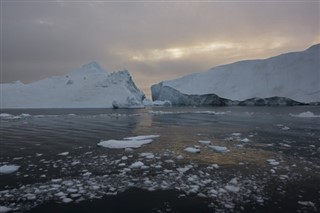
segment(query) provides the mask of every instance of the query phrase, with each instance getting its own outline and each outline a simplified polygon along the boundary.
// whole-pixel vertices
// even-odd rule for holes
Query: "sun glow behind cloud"
[[[163,49],[153,49],[142,52],[131,53],[129,56],[130,59],[134,61],[149,61],[170,60],[179,59],[193,55],[200,54],[213,51],[231,49],[231,48],[235,48],[235,44],[226,42],[214,42],[212,43],[203,43],[196,45],[193,46],[175,47]]]

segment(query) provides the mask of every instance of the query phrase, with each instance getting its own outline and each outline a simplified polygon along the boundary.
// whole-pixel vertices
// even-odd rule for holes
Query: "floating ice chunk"
[[[237,193],[240,191],[240,187],[233,185],[227,185],[226,184],[225,189],[230,192]]]
[[[177,157],[178,161],[179,160],[183,159],[183,157],[184,156],[180,155],[178,156]],[[320,151],[319,150],[319,152],[320,152]]]
[[[139,161],[132,163],[130,166],[130,168],[135,169],[140,168],[145,165],[144,164],[144,163],[140,161]]]
[[[192,147],[188,147],[183,150],[190,153],[200,153],[200,149]]]
[[[280,162],[279,162],[274,159],[268,159],[266,160],[270,163],[268,164],[275,166],[280,164]]]
[[[152,153],[142,153],[141,152],[140,157],[144,157],[148,159],[150,159],[154,158],[154,154]]]
[[[209,145],[211,141],[199,140],[198,142],[202,144]]]
[[[176,170],[180,173],[184,173],[191,169],[190,167],[185,167],[183,168],[177,168]]]
[[[63,153],[59,153],[58,155],[65,156],[69,154],[69,152],[61,152]]]
[[[304,112],[303,112],[299,114],[288,114],[293,117],[308,118],[316,118],[320,117],[320,115],[316,115],[312,112],[308,111]]]
[[[101,146],[106,148],[115,149],[119,149],[134,148],[138,148],[145,144],[148,144],[152,142],[154,140],[150,139],[145,139],[147,140],[114,140],[102,141],[96,145]]]
[[[291,129],[289,127],[285,126],[281,129],[284,130],[286,130],[284,131]]]
[[[12,209],[8,207],[4,206],[0,206],[0,213],[5,213],[11,211]]]
[[[64,203],[69,203],[73,201],[71,198],[63,198],[62,201]]]
[[[0,169],[0,174],[9,174],[17,171],[20,167],[21,166],[13,165],[3,165],[5,166],[1,166]]]
[[[241,139],[241,142],[245,142],[246,143],[251,141],[247,138],[243,138],[245,139]]]
[[[315,208],[315,204],[313,202],[309,201],[298,201],[298,204],[305,206],[309,206]]]
[[[215,151],[220,153],[224,153],[228,151],[227,147],[219,146],[212,145],[210,146],[209,147],[209,148]]]
[[[0,113],[0,118],[10,117],[14,115],[12,115],[7,113]]]
[[[160,137],[159,135],[144,135],[142,136],[128,137],[123,140],[114,140],[102,141],[96,145],[101,146],[106,148],[115,149],[126,149],[126,152],[128,148],[138,148],[145,144],[151,143],[153,138]]]

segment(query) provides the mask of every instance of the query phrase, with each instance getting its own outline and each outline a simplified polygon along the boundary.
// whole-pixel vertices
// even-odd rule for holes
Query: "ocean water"
[[[320,107],[159,107],[140,109],[36,109],[2,110],[0,116],[0,166],[13,165],[19,166],[18,170],[9,174],[0,174],[0,210],[40,212],[87,212],[93,209],[97,212],[200,212],[271,212],[317,212],[320,208]],[[136,149],[110,149],[96,145],[101,141],[116,140],[143,135],[160,135],[150,143]],[[196,148],[200,153],[191,153],[184,150],[188,147]],[[138,162],[143,166],[133,167],[133,164]]]

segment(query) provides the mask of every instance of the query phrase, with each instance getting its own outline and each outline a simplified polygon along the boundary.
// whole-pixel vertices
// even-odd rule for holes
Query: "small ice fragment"
[[[200,149],[192,147],[188,147],[183,150],[190,153],[200,153]]]
[[[11,211],[12,209],[8,207],[4,206],[0,206],[0,213],[5,213]],[[3,112],[2,114],[4,114]]]
[[[241,142],[245,142],[246,143],[251,141],[247,138],[245,138],[241,140]]]
[[[279,162],[274,159],[268,159],[266,160],[270,163],[268,164],[275,166],[281,164]]]
[[[63,198],[62,202],[65,203],[69,203],[73,201],[71,198]]]
[[[291,129],[289,127],[285,126],[281,129],[284,130],[286,130],[284,131]]]
[[[142,161],[138,161],[133,163],[130,165],[130,168],[135,169],[140,168],[145,165],[143,164],[145,163],[140,162]]]
[[[232,185],[227,185],[226,184],[225,189],[230,192],[237,193],[240,191],[240,187]]]
[[[59,153],[58,155],[65,156],[69,154],[69,152],[61,152],[63,153]]]
[[[209,145],[211,141],[199,140],[198,142],[202,144]]]
[[[298,201],[298,204],[305,206],[309,206],[315,208],[315,204],[313,202],[309,201]]]
[[[21,166],[13,165],[3,165],[5,166],[1,166],[0,169],[0,174],[9,174],[17,171],[20,167]]]
[[[215,151],[220,153],[224,153],[228,151],[227,147],[219,146],[212,145],[210,146],[209,147],[209,148]]]

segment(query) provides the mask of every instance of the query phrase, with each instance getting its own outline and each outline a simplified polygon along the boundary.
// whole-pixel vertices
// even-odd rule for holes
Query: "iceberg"
[[[80,68],[62,76],[51,77],[28,84],[24,84],[19,81],[14,83],[10,83],[0,84],[2,98],[1,96],[0,104],[1,108],[138,108],[144,107],[142,102],[145,97],[144,93],[139,89],[136,86],[127,70],[120,71],[109,74],[96,62],[91,62],[84,65]]]
[[[168,100],[174,105],[213,105],[217,106],[236,105],[269,106],[290,105],[313,104],[320,102],[320,44],[317,44],[304,51],[288,53],[265,59],[240,61],[230,64],[215,67],[205,72],[188,75],[174,80],[164,81],[154,85],[151,87],[152,97],[153,101],[161,101]]]

